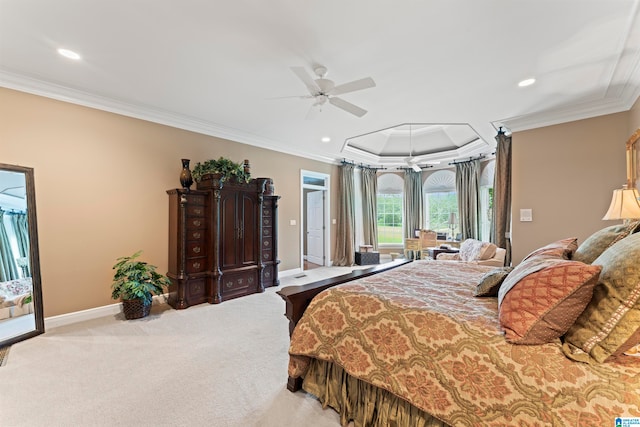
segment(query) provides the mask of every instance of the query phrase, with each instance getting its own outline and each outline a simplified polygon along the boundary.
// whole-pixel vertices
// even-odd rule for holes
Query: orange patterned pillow
[[[538,257],[521,263],[504,281],[499,292],[499,321],[508,342],[519,344],[541,344],[553,341],[563,335],[572,325],[590,301],[602,267],[598,265],[588,265],[580,262],[551,257]]]
[[[578,247],[577,238],[572,237],[559,240],[555,242],[551,243],[533,251],[524,258],[523,261],[533,257],[541,255],[558,257],[559,258],[570,259]]]

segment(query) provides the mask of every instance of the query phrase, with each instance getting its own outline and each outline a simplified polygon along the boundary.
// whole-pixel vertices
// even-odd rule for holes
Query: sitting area
[[[404,256],[408,259],[429,259],[429,249],[433,249],[433,247],[437,246],[437,232],[430,230],[416,230],[417,238],[406,238],[404,242]]]
[[[503,267],[506,255],[506,250],[498,247],[494,244],[489,242],[484,242],[474,239],[467,239],[462,242],[458,253],[441,253],[437,255],[437,260],[455,261],[472,263],[480,265]]]

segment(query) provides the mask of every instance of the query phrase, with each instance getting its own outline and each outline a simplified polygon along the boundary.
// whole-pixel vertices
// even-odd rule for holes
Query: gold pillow
[[[503,267],[501,268],[497,268],[484,274],[476,288],[474,295],[478,297],[497,297],[500,286],[509,273],[514,268],[510,267]]]
[[[604,362],[614,359],[640,343],[640,233],[636,233],[622,239],[604,251],[591,265],[602,265],[599,282],[594,291],[592,300],[567,333],[563,347],[565,354],[572,359],[587,362]]]
[[[576,260],[590,264],[607,249],[622,239],[634,233],[640,229],[640,221],[636,221],[626,225],[620,224],[606,227],[597,231],[587,238],[583,243],[579,245],[572,258]]]

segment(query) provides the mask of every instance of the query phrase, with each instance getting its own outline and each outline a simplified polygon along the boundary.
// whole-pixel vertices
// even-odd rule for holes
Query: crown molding
[[[339,164],[339,159],[332,158],[309,152],[288,148],[281,147],[287,144],[275,141],[246,132],[162,110],[134,105],[129,103],[114,99],[95,95],[82,91],[17,74],[0,68],[0,87],[11,89],[65,102],[155,123],[227,140],[326,163]]]
[[[507,129],[511,132],[521,131],[549,126],[611,114],[630,110],[640,95],[640,90],[636,90],[628,94],[624,99],[616,99],[593,101],[570,107],[549,109],[542,112],[512,117],[492,122],[496,128],[503,127]]]

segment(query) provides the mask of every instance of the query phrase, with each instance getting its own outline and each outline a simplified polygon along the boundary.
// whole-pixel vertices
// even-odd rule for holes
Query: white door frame
[[[329,195],[330,183],[330,175],[328,174],[305,170],[301,170],[300,177],[300,208],[301,212],[300,216],[301,220],[300,229],[300,264],[301,270],[304,270],[304,235],[306,216],[304,205],[305,196],[304,189],[311,189],[323,191],[323,202],[324,208],[323,223],[324,231],[323,235],[324,245],[324,266],[331,266],[330,247],[330,199]],[[319,185],[307,184],[303,181],[305,177],[309,177],[323,180],[324,185]]]

